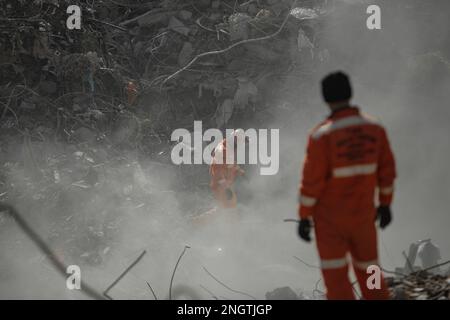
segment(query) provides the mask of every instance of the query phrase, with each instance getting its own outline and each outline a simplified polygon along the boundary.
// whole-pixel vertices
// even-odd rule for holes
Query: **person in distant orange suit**
[[[238,145],[247,143],[248,141],[243,130],[241,129],[236,129],[231,135],[220,142],[214,150],[212,162],[209,169],[211,180],[210,185],[211,189],[221,208],[235,208],[237,204],[237,197],[234,188],[234,183],[237,177],[242,176],[246,173],[244,171],[237,163],[237,153]],[[234,159],[228,161],[233,163],[227,163],[227,150],[230,144],[230,139],[234,139]]]
[[[298,213],[300,220],[298,232],[300,237],[307,242],[311,241],[310,232],[313,220],[322,273],[327,292],[327,299],[355,299],[353,289],[348,277],[349,263],[347,254],[350,254],[354,270],[364,299],[388,299],[390,295],[383,278],[380,289],[367,287],[368,277],[372,275],[366,271],[369,266],[378,264],[377,234],[375,220],[380,219],[380,228],[384,228],[391,223],[391,212],[390,207],[393,197],[396,166],[386,131],[377,120],[361,112],[357,107],[350,105],[352,90],[348,77],[343,72],[335,72],[322,79],[322,91],[325,102],[329,105],[331,112],[327,119],[314,128],[309,136],[299,191],[299,200]],[[378,208],[374,203],[376,191],[378,195]]]

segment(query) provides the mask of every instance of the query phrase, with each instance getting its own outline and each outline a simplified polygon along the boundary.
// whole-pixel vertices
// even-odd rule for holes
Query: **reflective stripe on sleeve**
[[[367,124],[379,124],[375,119],[371,119],[370,117],[362,115],[353,116],[344,118],[331,122],[325,124],[318,128],[312,135],[312,139],[317,139],[324,135],[336,130],[346,128],[352,126]]]
[[[381,194],[386,195],[391,195],[393,193],[394,189],[393,185],[388,187],[380,188],[379,191]]]
[[[379,263],[378,259],[373,260],[369,261],[358,261],[353,259],[353,266],[356,268],[363,270],[367,270],[368,267],[372,265],[379,265]]]
[[[341,268],[347,266],[348,262],[346,257],[338,259],[322,259],[321,262],[321,268],[322,270],[329,269],[334,269]]]
[[[337,178],[342,178],[355,176],[360,175],[367,175],[375,173],[377,168],[377,164],[374,163],[372,164],[356,165],[337,168],[333,170],[333,176]]]
[[[317,201],[317,199],[316,198],[310,197],[304,195],[300,195],[298,201],[300,204],[306,207],[311,207],[315,205]]]

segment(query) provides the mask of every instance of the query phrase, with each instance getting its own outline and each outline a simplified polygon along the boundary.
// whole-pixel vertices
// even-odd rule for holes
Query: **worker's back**
[[[347,226],[356,224],[368,219],[375,219],[375,209],[374,198],[377,185],[389,185],[395,176],[395,169],[394,162],[384,128],[375,119],[363,114],[355,107],[349,107],[334,112],[331,116],[312,131],[310,141],[319,151],[313,152],[311,161],[323,163],[319,166],[325,166],[325,174],[323,186],[314,214],[315,218],[329,221],[338,224]],[[384,188],[382,192],[389,193],[389,189]]]

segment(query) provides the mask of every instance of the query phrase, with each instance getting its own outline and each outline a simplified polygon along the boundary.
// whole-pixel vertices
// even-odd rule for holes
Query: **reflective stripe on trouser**
[[[315,230],[319,255],[322,261],[334,261],[329,263],[325,263],[323,267],[337,267],[335,268],[323,268],[322,273],[327,292],[327,299],[353,299],[355,298],[352,286],[349,279],[347,261],[341,260],[350,253],[354,262],[356,259],[358,267],[354,267],[353,269],[357,277],[359,286],[364,299],[387,299],[389,294],[383,279],[381,279],[381,289],[369,289],[367,285],[367,280],[372,274],[367,272],[365,266],[369,263],[374,265],[377,258],[377,240],[375,224],[372,219],[368,220],[348,229],[340,228],[331,223],[316,218],[314,221],[315,225]],[[340,262],[342,267],[338,268]]]
[[[326,295],[327,299],[332,300],[354,300],[355,297],[352,285],[350,282],[348,275],[349,268],[347,264],[344,267],[332,269],[322,269],[322,273],[324,284],[326,288]]]
[[[345,257],[334,259],[321,259],[320,263],[322,271],[324,282],[327,289],[327,299],[332,300],[351,300],[355,299],[355,298],[351,284],[348,278],[348,261],[346,255]]]
[[[379,264],[379,263],[378,259],[371,260],[367,261],[360,261],[353,259],[352,262],[354,268],[359,268],[357,269],[365,270],[366,271],[370,266],[374,265],[378,266]]]
[[[345,267],[348,265],[348,262],[346,257],[342,257],[344,258],[334,259],[321,259],[321,268],[322,270],[331,269],[335,269]]]

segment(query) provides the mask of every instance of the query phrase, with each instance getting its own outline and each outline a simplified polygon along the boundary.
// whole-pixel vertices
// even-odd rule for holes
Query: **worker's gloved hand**
[[[231,200],[233,197],[233,191],[229,188],[228,187],[225,191],[226,196],[227,200]]]
[[[380,228],[383,229],[388,226],[391,222],[392,218],[391,210],[389,206],[386,206],[380,205],[377,209],[376,221],[377,220],[381,221],[379,223]]]
[[[301,239],[302,239],[307,242],[310,242],[311,240],[310,234],[311,230],[311,221],[308,219],[301,219],[299,224],[298,227],[298,233]]]

